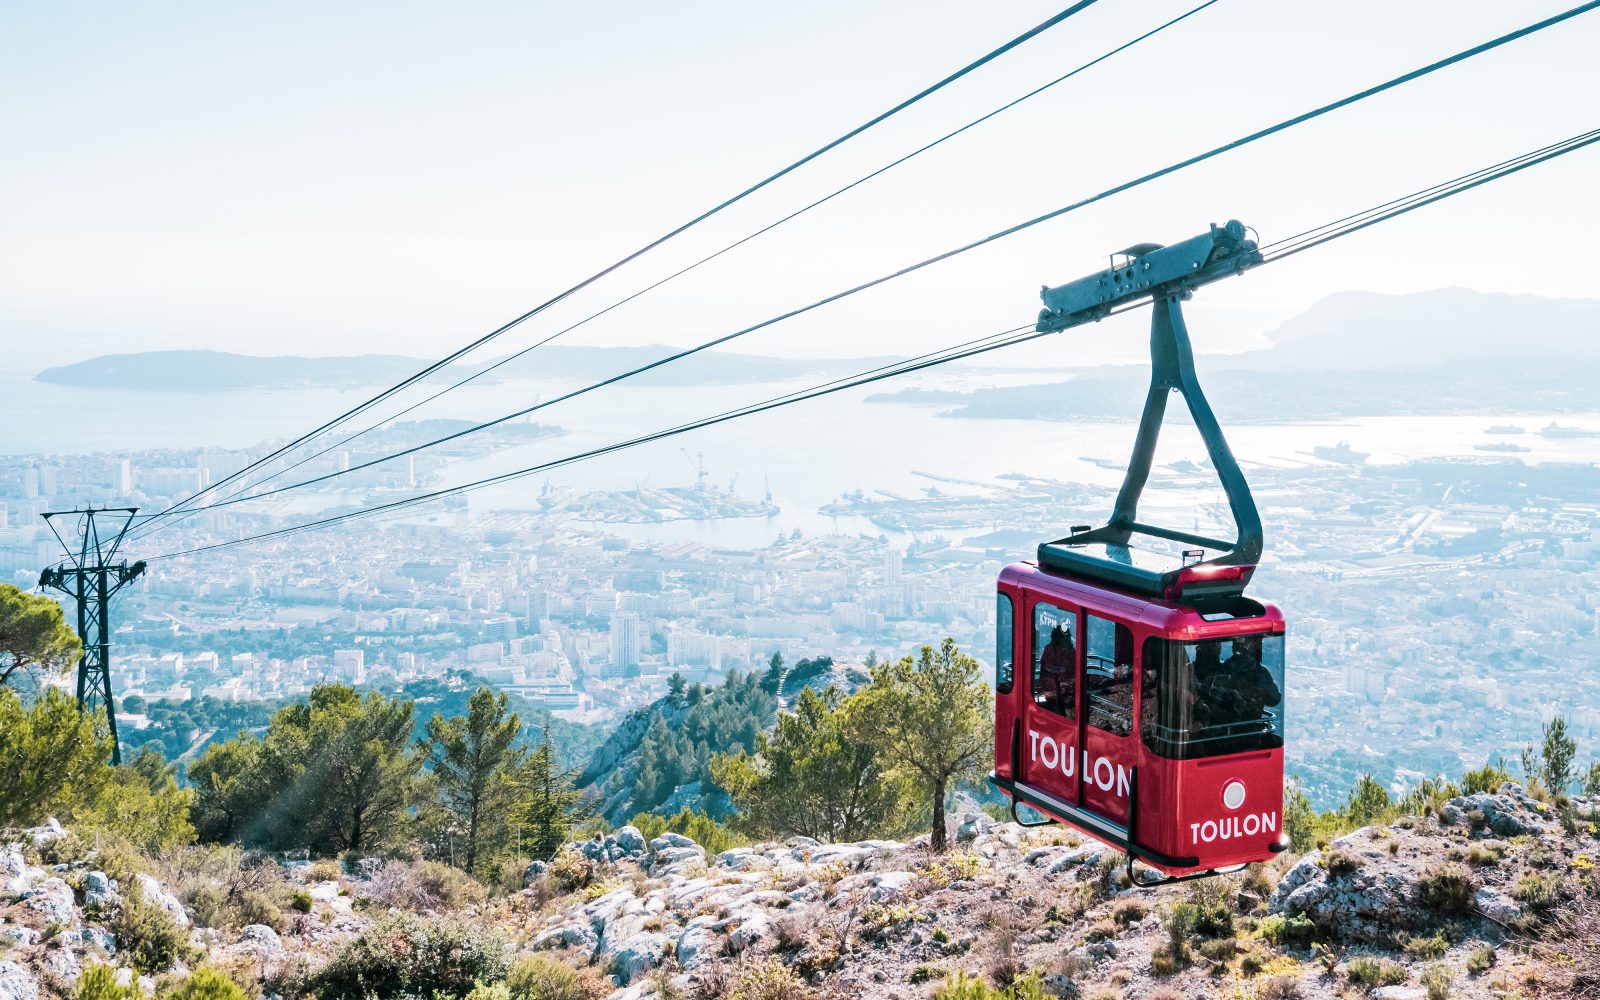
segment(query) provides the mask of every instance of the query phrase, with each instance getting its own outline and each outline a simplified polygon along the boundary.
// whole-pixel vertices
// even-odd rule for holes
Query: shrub
[[[1451,862],[1435,866],[1423,874],[1419,881],[1420,902],[1436,915],[1471,914],[1475,908],[1474,897],[1476,888],[1473,876],[1469,869],[1458,863]]]
[[[142,1000],[142,994],[136,986],[122,986],[117,983],[115,970],[109,965],[101,963],[94,963],[83,968],[71,996],[73,1000]]]
[[[246,992],[225,973],[213,967],[201,966],[166,996],[164,1000],[250,1000]]]
[[[550,864],[546,874],[553,883],[558,892],[568,893],[586,886],[595,879],[598,869],[597,863],[577,850],[566,849],[557,854]]]
[[[1310,919],[1302,915],[1286,917],[1282,915],[1272,915],[1262,919],[1258,926],[1259,934],[1272,945],[1280,947],[1286,944],[1303,945],[1310,943],[1316,934],[1316,926]]]
[[[1405,968],[1393,962],[1369,957],[1352,958],[1346,965],[1346,975],[1351,983],[1372,987],[1404,983],[1408,977]]]
[[[1236,955],[1238,948],[1236,939],[1231,937],[1203,940],[1198,949],[1203,956],[1209,960],[1217,962],[1228,962]]]
[[[1562,887],[1561,878],[1556,873],[1528,873],[1521,877],[1513,888],[1512,893],[1514,898],[1532,908],[1539,910],[1548,909],[1560,900],[1562,895]]]
[[[1467,855],[1467,862],[1476,867],[1491,867],[1499,863],[1504,857],[1504,848],[1497,844],[1479,844],[1471,847]]]
[[[1486,764],[1484,767],[1467,772],[1462,776],[1461,789],[1464,795],[1469,795],[1482,792],[1496,792],[1501,784],[1512,780],[1512,776],[1507,770],[1493,764]]]
[[[1482,945],[1471,952],[1466,961],[1466,967],[1469,974],[1480,975],[1486,972],[1497,963],[1497,951],[1492,945]]]
[[[1326,870],[1333,876],[1341,876],[1351,874],[1359,870],[1364,863],[1361,857],[1352,853],[1335,848],[1329,850],[1323,857],[1323,863]]]
[[[1111,908],[1111,915],[1113,920],[1120,924],[1127,925],[1138,922],[1144,918],[1148,912],[1148,906],[1143,900],[1135,897],[1126,897],[1116,901]]]
[[[1448,1000],[1453,982],[1453,976],[1447,967],[1442,965],[1433,965],[1424,970],[1419,979],[1426,990],[1429,1000]]]
[[[1405,943],[1404,952],[1412,959],[1421,961],[1430,960],[1437,960],[1444,957],[1449,948],[1449,943],[1441,934],[1425,938],[1416,936]]]
[[[980,979],[967,976],[965,972],[959,971],[934,995],[934,1000],[1050,1000],[1051,995],[1045,989],[1042,977],[1036,971],[1019,976],[1011,986],[1002,990],[992,986]],[[810,996],[809,992],[791,996]]]
[[[461,998],[479,981],[492,983],[505,977],[510,965],[509,948],[499,935],[451,919],[403,914],[374,923],[347,944],[312,980],[309,987],[319,1000],[365,1000],[368,996],[397,997],[404,995]]]
[[[290,895],[290,906],[296,911],[303,914],[308,914],[312,911],[314,900],[308,891],[297,888]]]
[[[439,862],[428,860],[414,862],[397,860],[385,863],[365,886],[363,896],[380,907],[391,907],[417,912],[456,910],[484,902],[488,896],[484,887],[464,872]]]
[[[146,900],[135,882],[124,894],[123,902],[114,918],[109,922],[109,929],[115,937],[121,952],[141,974],[154,975],[167,969],[178,959],[188,959],[190,950],[187,934],[172,915],[158,905]]]
[[[305,877],[308,881],[317,882],[338,881],[343,873],[340,864],[335,860],[328,858],[322,858],[309,865],[305,872]]]
[[[251,890],[243,893],[238,900],[230,909],[233,922],[240,926],[259,924],[271,927],[275,932],[282,933],[287,929],[289,921],[275,901],[265,892],[258,890]]]
[[[770,959],[748,965],[743,969],[728,996],[728,1000],[810,1000],[815,994],[801,979],[797,973],[777,960]]]
[[[600,1000],[613,992],[615,987],[591,968],[576,968],[540,954],[520,959],[507,975],[503,984],[511,1000]]]
[[[1256,987],[1256,1000],[1300,1000],[1302,995],[1298,978],[1287,975],[1277,975],[1266,979]]]

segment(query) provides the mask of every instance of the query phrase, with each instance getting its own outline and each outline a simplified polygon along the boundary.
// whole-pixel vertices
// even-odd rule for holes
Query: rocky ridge
[[[1026,829],[973,812],[960,817],[955,852],[934,856],[922,840],[826,844],[803,838],[737,848],[712,856],[687,837],[669,833],[648,841],[632,826],[568,846],[552,863],[529,866],[526,890],[458,909],[463,919],[508,939],[514,948],[608,975],[614,1000],[720,996],[754,970],[781,966],[797,993],[881,1000],[929,995],[957,971],[998,982],[1032,970],[1049,993],[1068,998],[1167,1000],[1177,997],[1327,998],[1369,995],[1385,999],[1587,996],[1581,975],[1600,972],[1600,943],[1563,922],[1574,907],[1600,897],[1591,859],[1600,848],[1591,819],[1600,803],[1578,799],[1563,811],[1508,783],[1497,791],[1450,799],[1427,815],[1355,831],[1311,853],[1227,876],[1142,891],[1123,887],[1124,858],[1061,827]],[[331,879],[306,863],[289,867],[291,881],[310,897],[310,911],[282,935],[267,926],[200,928],[174,888],[149,875],[114,881],[87,860],[47,867],[28,861],[60,828],[45,826],[0,853],[0,1000],[33,1000],[67,991],[88,960],[116,963],[123,978],[153,989],[150,977],[136,978],[98,915],[133,891],[173,914],[206,961],[267,975],[287,950],[312,967],[325,962],[387,911],[372,864]]]

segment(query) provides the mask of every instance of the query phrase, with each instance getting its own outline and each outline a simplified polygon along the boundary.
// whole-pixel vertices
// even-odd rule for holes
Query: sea
[[[959,390],[1062,378],[1060,371],[1039,377],[1013,371],[944,373],[936,369],[862,389],[853,389],[544,472],[470,494],[469,510],[537,509],[537,496],[546,485],[588,491],[693,485],[702,464],[714,484],[748,498],[770,493],[780,512],[772,517],[604,526],[636,540],[695,541],[716,547],[749,548],[788,533],[887,533],[864,517],[825,515],[818,508],[853,490],[905,497],[1006,488],[1008,474],[1115,488],[1134,439],[1132,422],[977,420],[941,416],[949,406],[866,401],[870,393],[917,387]],[[164,392],[78,388],[35,382],[27,371],[0,372],[0,396],[11,419],[0,421],[0,454],[111,453],[210,446],[261,451],[326,420],[373,394],[371,388]],[[1550,422],[1600,431],[1600,412],[1367,417],[1336,421],[1236,425],[1226,432],[1248,475],[1252,468],[1326,464],[1312,449],[1346,443],[1376,465],[1439,457],[1496,461],[1600,463],[1600,438],[1546,438],[1536,432]],[[810,386],[797,381],[684,388],[620,384],[538,411],[528,419],[561,426],[563,434],[454,461],[438,485],[462,483],[550,461]],[[550,399],[574,386],[535,379],[514,379],[452,393],[411,416],[483,419]],[[1205,451],[1191,424],[1173,419],[1165,430],[1157,463],[1204,460]],[[1515,455],[1474,450],[1474,446],[1494,442],[1514,442],[1532,449]],[[433,391],[433,386],[388,403],[384,415]],[[1520,425],[1527,433],[1511,436],[1489,435],[1488,427]],[[1185,496],[1182,501],[1221,502],[1220,488],[1214,495]],[[307,498],[308,511],[333,500]],[[1063,511],[1064,524],[1084,512]]]

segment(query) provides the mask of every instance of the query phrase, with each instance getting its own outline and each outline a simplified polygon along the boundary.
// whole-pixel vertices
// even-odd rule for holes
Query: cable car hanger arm
[[[1263,263],[1262,254],[1241,223],[1234,219],[1222,226],[1212,225],[1208,232],[1169,246],[1138,244],[1111,256],[1110,268],[1066,284],[1040,290],[1044,306],[1035,329],[1046,333],[1098,321],[1112,310],[1150,300],[1154,307],[1150,333],[1152,375],[1132,455],[1109,522],[1099,529],[1076,525],[1068,537],[1039,545],[1038,562],[1046,568],[1081,574],[1165,599],[1183,598],[1188,602],[1232,599],[1241,593],[1262,553],[1264,538],[1259,514],[1248,486],[1199,383],[1181,304],[1195,289]],[[1227,496],[1237,532],[1233,542],[1139,522],[1137,515],[1140,496],[1149,476],[1168,398],[1173,391],[1183,395]],[[1130,542],[1139,535],[1201,547],[1185,553],[1179,566],[1161,571],[1136,564]],[[1204,559],[1206,548],[1220,551],[1214,558]]]

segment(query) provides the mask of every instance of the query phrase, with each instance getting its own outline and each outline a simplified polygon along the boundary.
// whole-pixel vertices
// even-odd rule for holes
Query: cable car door
[[[1024,720],[1019,758],[1022,782],[1067,805],[1076,806],[1079,800],[1078,775],[1080,738],[1079,721],[1079,656],[1080,616],[1077,609],[1039,600],[1029,609],[1028,630],[1029,682],[1028,697],[1023,703]]]
[[[1080,717],[1079,803],[1086,809],[1122,825],[1127,823],[1132,769],[1139,753],[1133,726],[1134,666],[1134,639],[1129,627],[1087,612],[1084,623],[1082,688],[1083,710]]]

